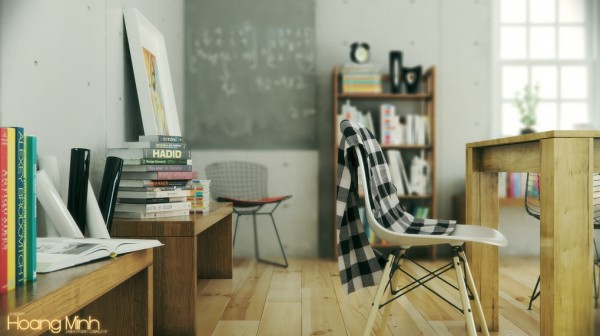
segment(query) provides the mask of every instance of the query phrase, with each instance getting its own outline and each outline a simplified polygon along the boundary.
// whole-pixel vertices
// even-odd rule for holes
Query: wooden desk
[[[600,171],[600,131],[550,131],[539,133],[471,143],[467,144],[466,219],[468,223],[498,228],[498,172],[541,172],[540,187],[541,191],[540,250],[541,286],[541,315],[540,322],[542,335],[593,335],[592,241],[593,237],[592,218],[592,173]],[[469,257],[488,324],[491,330],[497,331],[499,327],[498,274],[498,248],[469,243]]]
[[[196,308],[197,278],[232,278],[232,203],[211,203],[209,213],[186,216],[144,220],[114,219],[110,236],[151,239],[157,239],[165,245],[154,251],[154,330],[157,335],[195,335],[198,328],[196,324]]]
[[[31,330],[39,325],[32,320],[48,319],[61,321],[53,324],[52,328],[60,328],[59,334],[64,334],[69,330],[74,330],[77,334],[77,327],[71,323],[76,317],[86,321],[79,326],[84,331],[90,318],[99,322],[99,328],[93,321],[92,330],[106,331],[107,335],[153,335],[152,282],[152,268],[153,254],[149,249],[134,252],[111,259],[102,260],[79,266],[46,274],[38,274],[37,282],[29,282],[13,291],[0,295],[0,335],[38,335],[48,330],[48,323],[43,324],[45,328],[41,330]],[[27,321],[20,325],[27,330],[19,330],[13,323],[7,330],[7,317],[14,323],[17,319]],[[69,322],[64,320],[69,315]]]

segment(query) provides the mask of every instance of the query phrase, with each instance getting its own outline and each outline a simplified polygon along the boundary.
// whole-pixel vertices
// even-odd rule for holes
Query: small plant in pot
[[[514,104],[518,109],[520,116],[520,121],[523,127],[521,130],[521,134],[535,133],[533,128],[537,123],[536,109],[539,102],[539,83],[532,87],[529,83],[520,91],[515,92]]]

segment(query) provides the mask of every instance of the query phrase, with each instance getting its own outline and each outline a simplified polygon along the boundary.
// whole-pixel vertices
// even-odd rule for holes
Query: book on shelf
[[[381,104],[380,111],[381,121],[380,119],[381,134],[380,141],[381,145],[429,145],[430,129],[428,116],[410,113],[401,115],[398,114],[394,105],[390,104]]]
[[[365,112],[358,110],[355,106],[351,105],[350,100],[347,100],[345,104],[341,106],[341,112],[337,116],[336,125],[338,125],[344,120],[349,120],[354,121],[364,126],[368,129],[375,135],[375,129],[372,115],[370,111]],[[339,143],[341,136],[341,132],[337,126],[337,142]]]
[[[8,196],[9,189],[8,166],[8,152],[9,140],[8,129],[3,127],[4,128],[0,128],[0,293],[4,293],[8,291],[8,243],[9,239]]]
[[[382,93],[382,84],[380,70],[372,64],[360,65],[347,64],[343,66],[341,71],[342,75],[342,82],[341,84],[342,92],[347,93]]]
[[[123,166],[134,165],[188,165],[192,165],[192,159],[174,159],[152,158],[140,158],[138,159],[132,158],[130,159],[123,159]]]
[[[190,192],[190,194],[187,199],[191,202],[191,212],[203,213],[207,213],[209,211],[210,197],[210,180],[204,180],[194,179],[192,182],[192,186]]]
[[[38,273],[47,273],[97,260],[135,251],[161,246],[163,244],[156,240],[126,239],[105,239],[83,238],[45,237],[37,238]]]
[[[192,172],[193,168],[191,164],[179,165],[165,165],[161,164],[147,165],[138,164],[136,165],[124,165],[122,169],[123,174],[130,172]],[[166,179],[165,177],[160,179]]]
[[[185,143],[169,142],[147,141],[137,141],[133,142],[123,142],[118,148],[136,148],[159,149],[177,149],[181,150],[188,149],[188,145]]]
[[[187,196],[183,196],[181,197],[170,197],[148,198],[129,198],[125,197],[116,199],[119,203],[138,204],[152,204],[169,203],[184,202],[187,200]]]
[[[185,210],[172,210],[152,212],[148,212],[146,213],[142,212],[120,211],[115,211],[114,216],[117,218],[141,219],[160,218],[172,217],[181,216],[188,216],[191,210],[187,209]]]
[[[172,149],[150,148],[110,148],[106,150],[108,156],[113,156],[118,157],[124,159],[145,159],[143,158],[152,159],[191,159],[191,149]]]
[[[34,281],[37,277],[37,260],[36,256],[37,246],[37,190],[36,185],[37,163],[37,137],[32,135],[27,135],[26,140],[26,194],[26,245],[26,258],[25,262],[26,268],[26,281]]]
[[[190,186],[170,186],[148,187],[125,187],[119,186],[118,191],[137,191],[141,192],[160,191],[182,190],[191,190]]]
[[[16,132],[14,128],[6,128],[7,132],[7,158],[8,156],[6,174],[3,173],[3,180],[5,177],[8,181],[7,195],[6,199],[8,204],[6,213],[8,225],[7,260],[7,282],[9,291],[16,288],[16,228],[16,182],[16,138],[15,136]]]
[[[183,137],[181,136],[159,135],[140,135],[138,138],[139,142],[163,142],[178,143],[182,143],[183,141]]]
[[[121,179],[119,183],[119,188],[126,187],[187,187],[191,186],[191,179],[168,179],[164,180],[154,179]]]
[[[186,197],[190,194],[188,190],[183,190],[177,189],[175,190],[153,191],[123,191],[119,190],[116,196],[120,199],[125,198],[161,198],[182,197]]]
[[[124,212],[139,212],[144,214],[149,213],[163,211],[189,210],[191,209],[191,201],[185,201],[183,202],[157,203],[158,204],[137,204],[117,203],[115,206],[115,211]]]
[[[405,167],[403,158],[400,150],[387,150],[386,154],[388,158],[388,164],[392,180],[397,189],[397,193],[399,196],[410,195],[414,194],[413,188],[409,180],[407,172]]]
[[[25,244],[26,224],[25,195],[25,187],[26,183],[25,178],[25,135],[23,127],[14,127],[15,131],[15,151],[16,169],[15,167],[16,189],[16,229],[15,233],[16,235],[16,286],[22,286],[25,281]]]
[[[121,181],[126,180],[190,180],[198,178],[198,173],[195,171],[148,171],[144,172],[124,171],[121,176]]]

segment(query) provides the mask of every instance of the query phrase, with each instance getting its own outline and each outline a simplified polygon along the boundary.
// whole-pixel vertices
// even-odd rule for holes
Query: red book
[[[7,271],[8,265],[8,249],[8,219],[7,215],[8,207],[8,147],[8,132],[6,128],[0,128],[0,293],[8,292],[8,275]]]

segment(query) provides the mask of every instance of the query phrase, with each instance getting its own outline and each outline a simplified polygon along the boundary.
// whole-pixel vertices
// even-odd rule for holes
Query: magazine
[[[161,246],[161,242],[157,240],[125,239],[107,239],[85,238],[47,237],[37,237],[37,273],[47,273],[99,259],[116,256],[122,254],[139,250]]]

